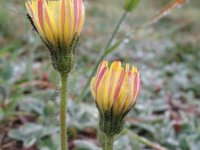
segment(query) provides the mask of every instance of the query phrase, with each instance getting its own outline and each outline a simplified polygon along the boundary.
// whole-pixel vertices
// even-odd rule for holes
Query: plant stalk
[[[66,121],[67,107],[67,85],[68,75],[64,74],[61,74],[61,93],[60,108],[60,130],[61,134],[60,132],[61,138],[61,150],[68,150],[67,137],[67,125]]]
[[[105,51],[110,47],[117,33],[120,28],[121,25],[126,17],[128,12],[126,11],[124,11],[117,24],[109,40],[107,44],[106,43]]]
[[[167,148],[160,145],[151,141],[150,141],[144,137],[140,136],[133,132],[129,129],[125,128],[122,132],[124,133],[122,134],[127,134],[131,140],[136,140],[141,143],[147,146],[156,150],[169,150]]]
[[[104,150],[113,150],[113,146],[114,138],[115,137],[111,136],[106,135],[105,138],[105,145]]]
[[[95,73],[98,67],[98,66],[100,63],[107,55],[106,53],[107,49],[109,49],[117,33],[120,28],[121,25],[126,17],[128,12],[126,11],[124,11],[117,24],[111,36],[106,45],[102,54],[99,58],[92,71],[92,72],[89,77],[84,87],[83,86],[83,90],[82,90],[80,95],[79,100],[84,97],[87,89],[88,88],[93,76],[94,76]]]

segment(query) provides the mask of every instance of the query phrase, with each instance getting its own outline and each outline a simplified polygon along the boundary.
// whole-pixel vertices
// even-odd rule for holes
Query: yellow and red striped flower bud
[[[32,24],[34,28],[37,32],[50,51],[53,65],[56,70],[63,74],[69,73],[72,69],[75,61],[74,56],[74,52],[76,44],[84,22],[85,16],[85,12],[84,5],[82,0],[28,0],[26,3],[26,7],[28,11],[28,17]]]
[[[136,101],[136,99],[140,90],[140,76],[138,71],[136,67],[132,67],[130,70],[130,64],[126,64],[126,66],[124,69],[121,65],[121,62],[117,61],[113,62],[109,68],[108,63],[107,61],[103,61],[100,65],[97,72],[96,76],[92,79],[91,86],[92,95],[94,96],[96,103],[100,113],[100,128],[104,133],[112,135],[116,134],[120,132],[123,126],[123,123],[124,117],[130,110],[134,105]]]
[[[85,11],[84,6],[82,0],[28,0],[26,3],[26,7],[28,11],[28,15],[29,15],[35,29],[39,34],[45,43],[54,48],[56,47],[63,46],[67,47],[68,46],[72,43],[74,38],[80,34],[84,22],[85,16]]]

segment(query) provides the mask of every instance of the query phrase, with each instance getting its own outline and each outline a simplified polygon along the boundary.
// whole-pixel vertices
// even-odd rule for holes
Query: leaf
[[[25,147],[29,147],[36,143],[36,141],[45,136],[50,135],[53,133],[58,131],[58,128],[56,127],[47,127],[37,124],[31,123],[29,123],[17,129],[10,130],[8,136],[16,140],[23,141]]]
[[[40,115],[43,115],[44,113],[44,109],[45,105],[43,101],[37,99],[32,97],[26,97],[22,100],[24,101],[21,101],[20,105],[20,109],[26,112],[34,112]]]
[[[98,147],[97,147],[94,143],[84,140],[75,140],[74,143],[76,147],[76,150],[102,150]]]
[[[130,145],[130,141],[127,135],[125,136],[123,136],[118,139],[114,142],[114,149],[117,150],[124,150],[122,149],[128,150],[132,150],[131,146]]]

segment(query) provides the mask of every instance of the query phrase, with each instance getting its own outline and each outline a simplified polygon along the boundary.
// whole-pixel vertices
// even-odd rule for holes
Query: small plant
[[[99,127],[102,133],[102,145],[104,150],[112,150],[113,146],[114,136],[118,134],[122,131],[124,123],[124,118],[128,112],[132,109],[135,103],[140,90],[140,76],[138,71],[136,67],[129,68],[131,67],[127,63],[125,68],[121,67],[121,62],[117,61],[112,63],[109,68],[107,61],[103,61],[100,65],[97,72],[96,76],[92,78],[91,85],[91,91],[96,103],[99,113],[100,118],[99,123]]]
[[[67,81],[68,75],[74,66],[75,60],[74,56],[75,52],[75,48],[84,22],[85,15],[85,11],[84,6],[82,0],[50,0],[30,0],[26,2],[26,7],[28,11],[28,17],[34,29],[39,35],[44,43],[48,48],[51,54],[52,64],[56,71],[60,74],[61,78],[61,90],[60,113],[60,118],[61,146],[62,150],[66,150],[68,146],[67,145],[67,131],[66,118],[67,104],[66,100],[67,96]]]

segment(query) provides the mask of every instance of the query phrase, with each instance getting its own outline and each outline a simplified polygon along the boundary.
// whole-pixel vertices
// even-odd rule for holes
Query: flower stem
[[[89,77],[84,87],[83,86],[83,90],[82,90],[80,95],[79,100],[84,97],[87,89],[88,88],[93,76],[94,76],[95,73],[98,67],[98,66],[103,59],[107,56],[106,51],[107,53],[107,49],[109,49],[119,29],[121,25],[126,17],[128,12],[126,11],[124,11],[117,24],[111,36],[106,45],[102,54],[99,58],[92,71],[92,72]]]
[[[68,75],[64,74],[61,74],[61,94],[60,109],[60,130],[61,134],[60,132],[61,138],[61,150],[66,150],[68,149],[67,138],[67,125],[66,121],[67,105],[67,83]]]
[[[124,11],[117,24],[108,42],[106,45],[105,50],[109,48],[111,45],[120,27],[126,17],[128,12],[126,11]]]
[[[114,138],[115,137],[111,136],[106,135],[105,138],[105,145],[104,150],[113,150],[113,146]]]

